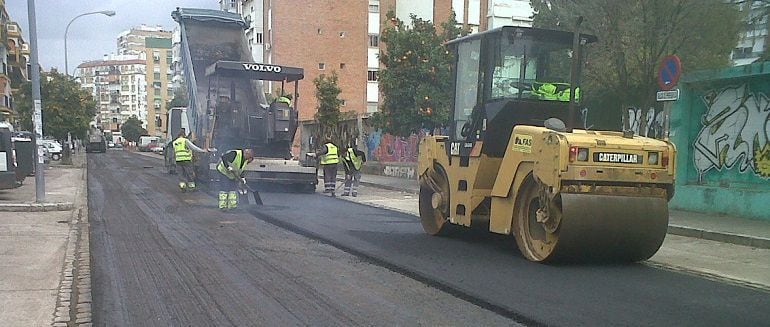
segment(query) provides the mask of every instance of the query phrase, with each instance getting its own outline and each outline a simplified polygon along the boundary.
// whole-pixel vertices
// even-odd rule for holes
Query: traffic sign
[[[670,55],[663,58],[660,63],[658,70],[658,75],[657,77],[658,85],[661,89],[666,91],[671,90],[675,87],[681,75],[681,62],[677,55]]]
[[[679,99],[679,95],[680,95],[679,89],[674,89],[676,90],[664,91],[658,91],[656,95],[656,98],[658,102],[667,101],[675,101]]]
[[[662,59],[658,69],[658,74],[657,79],[658,85],[661,90],[668,91],[673,89],[677,84],[681,75],[682,71],[681,62],[677,55],[669,55]]]

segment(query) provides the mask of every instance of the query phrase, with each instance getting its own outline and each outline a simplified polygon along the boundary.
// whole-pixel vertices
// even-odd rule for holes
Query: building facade
[[[0,121],[4,121],[11,120],[14,112],[13,106],[11,86],[9,74],[8,57],[7,25],[10,21],[10,18],[5,7],[5,0],[0,0],[0,61],[2,65],[2,69],[0,71],[0,96],[2,96],[2,101],[0,101]]]
[[[117,38],[117,55],[139,55],[145,52],[145,38],[155,38],[172,39],[172,32],[165,30],[160,26],[148,26],[143,24],[139,26],[134,27],[119,34]]]
[[[305,68],[305,80],[300,83],[303,96],[299,102],[300,120],[313,120],[317,104],[313,95],[314,90],[313,79],[323,74],[337,73],[341,90],[340,98],[343,102],[342,111],[351,111],[366,115],[377,111],[377,106],[380,101],[377,80],[379,66],[378,55],[381,49],[379,35],[385,23],[385,13],[392,9],[399,19],[409,22],[411,14],[436,22],[445,22],[453,10],[460,24],[474,31],[480,31],[504,25],[530,25],[533,12],[528,0],[432,0],[424,1],[402,0],[370,0],[366,1],[342,0],[332,2],[315,0],[305,1],[300,9],[294,3],[262,0],[218,0],[221,9],[241,14],[250,27],[245,31],[254,61]],[[268,85],[267,92],[277,92]],[[300,25],[297,21],[306,22]]]
[[[734,65],[744,65],[752,63],[756,61],[768,50],[768,38],[770,38],[768,31],[768,15],[770,12],[770,2],[758,0],[733,0],[744,15],[744,24],[745,28],[740,32],[738,43],[732,54]]]
[[[173,75],[173,63],[172,38],[161,38],[147,37],[145,40],[146,72],[147,92],[147,130],[149,135],[163,137],[166,130],[167,122],[167,102],[173,98],[173,87],[172,83]]]
[[[0,93],[2,93],[2,101],[0,101],[0,119],[14,120],[16,115],[13,100],[13,92],[17,91],[21,84],[29,80],[28,67],[30,52],[29,44],[24,39],[20,25],[12,20],[8,15],[3,0],[0,4],[2,7],[2,29],[0,37],[0,55],[2,55],[2,76],[0,76]]]
[[[93,125],[98,127],[105,131],[120,132],[120,128],[125,121],[134,115],[143,123],[143,127],[147,128],[147,97],[145,76],[146,72],[146,60],[133,56],[124,55],[108,57],[103,60],[93,61],[82,63],[77,67],[76,76],[80,80],[81,87],[91,92],[97,102],[98,109]]]

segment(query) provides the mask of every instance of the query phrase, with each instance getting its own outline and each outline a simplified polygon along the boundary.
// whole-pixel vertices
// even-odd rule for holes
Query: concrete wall
[[[683,77],[680,83],[681,97],[673,106],[671,121],[672,139],[677,146],[677,192],[671,203],[672,208],[715,213],[770,220],[770,98],[770,63],[740,66],[721,70],[696,72]]]

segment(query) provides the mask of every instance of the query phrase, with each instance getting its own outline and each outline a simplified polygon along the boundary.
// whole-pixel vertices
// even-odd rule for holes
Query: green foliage
[[[452,76],[450,67],[454,56],[445,47],[444,43],[468,32],[458,28],[454,13],[450,14],[450,19],[441,25],[441,31],[436,30],[435,24],[412,15],[411,26],[396,18],[392,10],[386,16],[392,25],[386,27],[379,38],[387,46],[378,58],[385,68],[379,71],[379,86],[384,98],[381,108],[371,119],[371,124],[387,133],[399,136],[408,136],[422,128],[432,129],[446,125],[449,119],[450,106],[452,98]]]
[[[43,134],[58,139],[66,139],[69,131],[74,138],[85,138],[88,132],[89,124],[96,112],[96,103],[89,92],[82,89],[78,83],[72,80],[65,75],[54,71],[41,74],[41,89]],[[19,122],[22,128],[29,131],[33,131],[33,124],[32,119],[34,108],[32,98],[32,83],[28,81],[23,83],[14,95],[19,116]]]
[[[319,124],[319,131],[321,135],[334,137],[338,125],[342,118],[340,111],[340,107],[342,102],[338,97],[341,92],[338,82],[338,77],[335,71],[330,75],[322,74],[313,80],[316,88],[316,97],[318,105],[315,117]]]
[[[618,128],[622,109],[632,106],[645,109],[658,105],[655,100],[657,70],[660,61],[665,55],[676,54],[681,58],[684,72],[730,66],[729,56],[737,41],[740,17],[736,6],[721,0],[658,0],[636,1],[596,0],[530,0],[536,12],[533,23],[536,27],[560,29],[572,31],[577,16],[584,16],[581,32],[596,35],[600,41],[587,47],[588,62],[583,75],[583,86],[586,104],[592,110],[588,118],[596,119],[597,128]]]
[[[146,129],[142,128],[142,123],[135,115],[132,116],[123,123],[121,127],[121,133],[123,137],[127,140],[131,142],[138,142],[141,135],[147,135]],[[168,136],[171,137],[176,137],[174,136]]]

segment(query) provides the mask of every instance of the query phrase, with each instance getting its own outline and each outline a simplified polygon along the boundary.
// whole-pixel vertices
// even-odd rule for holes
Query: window
[[[339,32],[339,34],[340,38],[344,38],[346,36],[346,32],[343,31]]]
[[[479,64],[481,40],[477,40],[460,44],[458,48],[458,56],[457,69],[455,109],[453,129],[453,134],[456,140],[465,138],[461,135],[462,127],[468,119],[476,102],[479,88],[478,82],[479,78]]]
[[[378,47],[379,41],[379,35],[375,34],[370,34],[368,35],[369,43],[369,47]]]
[[[340,100],[341,107],[342,106],[346,106],[346,100]]]
[[[156,80],[160,79],[160,74],[159,72],[155,72],[153,75],[154,79]]]
[[[159,96],[161,94],[161,90],[159,88],[155,88],[157,89],[154,89],[154,95]]]
[[[159,64],[160,62],[160,51],[156,50],[154,50],[153,53],[153,61],[155,64]]]
[[[346,65],[345,63],[340,63],[340,69],[344,69]]]
[[[317,34],[320,35],[322,34],[322,29],[320,28],[317,29]]]
[[[118,119],[116,118],[112,118],[112,123],[117,124],[118,123]]]
[[[253,40],[253,44],[262,44],[263,42],[263,33],[255,33],[254,39]]]
[[[378,79],[378,71],[374,70],[369,70],[367,73],[367,81],[372,82],[376,82]]]
[[[325,63],[319,63],[318,66],[319,70],[324,70],[325,68]]]
[[[379,4],[372,4],[370,3],[368,7],[370,9],[368,9],[370,13],[379,13]]]

